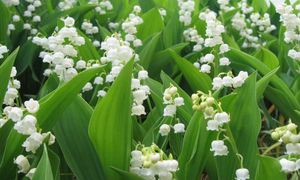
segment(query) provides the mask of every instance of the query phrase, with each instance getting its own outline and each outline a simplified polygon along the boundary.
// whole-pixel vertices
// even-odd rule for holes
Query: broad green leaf
[[[66,108],[64,113],[58,117],[58,121],[54,127],[54,134],[66,161],[68,165],[72,170],[72,171],[78,179],[83,180],[88,178],[93,179],[104,179],[103,174],[101,167],[100,162],[92,144],[88,136],[88,124],[93,111],[92,109],[81,97],[77,96],[70,105]],[[44,96],[53,90],[57,87],[58,83],[53,76],[49,76],[51,77],[47,80],[40,93],[40,96]],[[85,167],[89,167],[88,169]]]
[[[268,5],[267,7],[266,1],[258,0],[253,0],[252,3],[252,5],[254,9],[256,12],[260,12],[265,13],[268,9]]]
[[[181,71],[191,87],[194,91],[200,90],[204,92],[208,92],[211,88],[212,84],[210,77],[206,74],[205,73],[201,73],[194,65],[187,60],[181,57],[175,52],[173,50],[169,50],[169,52],[178,66],[180,70]]]
[[[90,60],[99,59],[99,57],[100,57],[98,52],[97,51],[97,50],[93,44],[90,38],[89,38],[83,33],[79,30],[77,28],[77,32],[78,32],[80,36],[84,37],[85,41],[85,44],[81,46],[77,47],[78,51],[79,51],[78,53],[79,57],[83,58],[85,60]]]
[[[16,60],[15,65],[18,71],[18,74],[20,74],[24,72],[33,61],[37,60],[42,61],[39,59],[38,58],[39,53],[38,48],[39,50],[38,46],[33,43],[31,42],[33,41],[27,41],[21,46],[17,57],[16,56]]]
[[[152,38],[144,47],[140,53],[141,64],[142,64],[145,69],[148,69],[149,66],[152,61],[154,60],[153,57],[155,51],[158,43],[160,39],[161,34],[160,33],[156,33]]]
[[[88,133],[88,124],[93,111],[92,109],[81,97],[77,96],[70,105],[66,108],[64,112],[58,119],[58,121],[54,127],[54,134],[61,149],[63,153],[65,159],[67,163],[78,180],[95,179],[100,180],[104,180],[104,175],[103,171],[101,167],[100,161],[94,148],[89,138]]]
[[[137,32],[137,37],[143,41],[144,41],[152,35],[159,32],[163,29],[164,25],[163,21],[158,9],[156,8],[154,8],[142,15],[143,23],[137,27],[138,33]]]
[[[178,179],[183,180],[198,180],[203,170],[207,160],[211,142],[215,135],[213,133],[206,130],[206,121],[204,120],[203,113],[198,111],[194,113],[194,114],[188,126],[184,137],[182,151],[178,159],[179,163],[179,170],[176,175],[177,175]]]
[[[171,49],[175,51],[176,53],[180,54],[180,52],[189,44],[187,43],[180,43],[173,46],[168,49],[156,52],[156,53],[153,57],[154,60],[150,62],[149,68],[147,69],[151,70],[149,72],[150,77],[152,77],[155,79],[159,79],[159,75],[162,70],[166,72],[167,72],[171,70],[168,65],[173,65],[173,59],[169,52],[169,49]]]
[[[163,30],[163,36],[162,36],[165,49],[166,48],[168,48],[180,42],[181,41],[182,29],[182,25],[179,21],[179,17],[177,13],[178,12],[174,13],[173,14]]]
[[[40,108],[36,115],[37,118],[39,122],[39,124],[44,130],[48,130],[52,128],[55,124],[57,120],[55,120],[55,117],[65,111],[65,109],[61,107],[65,107],[70,104],[77,95],[81,90],[84,85],[92,78],[103,70],[103,66],[98,68],[92,68],[82,72],[65,84],[63,85],[48,96],[45,97],[40,100]]]
[[[1,18],[0,29],[0,44],[4,44],[5,45],[7,41],[8,37],[7,33],[8,27],[9,22],[10,24],[11,18],[10,13],[8,8],[6,6],[3,1],[0,1],[0,14]]]
[[[54,179],[55,180],[60,180],[60,157],[54,152],[50,149],[49,148],[48,156],[49,160],[50,160],[52,172]]]
[[[43,154],[38,165],[34,174],[32,180],[42,180],[40,179],[47,180],[54,180],[51,166],[46,145],[44,143],[44,149]]]
[[[262,97],[260,96],[262,96],[270,81],[273,76],[275,75],[279,68],[275,68],[277,69],[274,69],[267,74],[259,80],[256,84],[256,95],[258,99]]]
[[[147,1],[143,0],[139,0],[139,3],[141,7],[143,12],[146,12],[155,7],[155,2],[154,4],[153,0],[145,0]]]
[[[279,65],[279,61],[274,53],[269,50],[265,48],[261,47],[263,48],[260,48],[258,52],[255,55],[255,57],[259,59],[271,69],[274,69],[278,67]]]
[[[1,65],[0,68],[0,85],[1,83],[0,90],[0,113],[2,110],[2,106],[5,94],[7,90],[7,86],[10,78],[11,71],[15,61],[19,49],[18,48],[12,52]]]
[[[265,156],[259,156],[259,161],[255,178],[255,180],[269,180],[269,179],[283,180],[287,179],[286,175],[285,173],[281,171],[281,167],[278,160],[271,157]]]
[[[97,153],[104,168],[104,172],[107,179],[115,179],[113,180],[123,179],[118,174],[110,168],[113,167],[123,170],[127,171],[129,168],[129,162],[131,149],[132,131],[132,120],[130,116],[131,112],[131,77],[133,65],[133,59],[127,63],[118,76],[104,98],[99,101],[92,115],[89,126],[89,135],[95,148]]]
[[[103,69],[100,67],[98,68],[92,68],[87,70],[80,73],[75,77],[71,80],[40,100],[40,109],[37,113],[36,116],[38,120],[39,126],[44,130],[51,130],[53,126],[54,126],[58,119],[57,118],[73,100],[77,95],[85,84],[93,77]],[[15,167],[13,163],[13,159],[20,153],[21,153],[23,148],[21,147],[22,143],[26,138],[26,137],[16,132],[16,130],[12,129],[9,135],[6,143],[3,157],[1,161],[0,168],[0,177],[4,178],[13,174],[12,172]]]

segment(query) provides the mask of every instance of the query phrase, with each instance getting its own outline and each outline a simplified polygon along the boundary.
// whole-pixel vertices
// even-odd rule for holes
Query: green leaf
[[[156,49],[158,43],[160,39],[161,34],[160,33],[156,33],[152,38],[144,47],[140,53],[141,64],[145,69],[149,69],[148,68],[150,64],[153,60],[153,56]]]
[[[165,49],[166,48],[168,48],[180,42],[182,34],[182,25],[179,21],[179,17],[177,13],[173,13],[173,14],[163,30],[163,36],[162,36]]]
[[[273,76],[275,75],[279,68],[275,68],[277,69],[274,69],[267,74],[259,80],[256,84],[256,95],[257,99],[260,99],[262,96],[270,81]]]
[[[18,53],[19,48],[18,48],[12,52],[1,65],[0,68],[0,85],[1,83],[0,90],[0,113],[2,110],[2,106],[5,94],[7,90],[7,86],[9,82],[11,71],[15,61],[16,57]]]
[[[200,90],[207,93],[210,89],[211,90],[212,83],[210,77],[206,74],[201,72],[191,63],[187,60],[181,57],[175,52],[174,51],[169,49],[169,52],[177,64],[180,70],[183,74],[185,78],[188,82],[190,86],[193,90],[194,91]]]
[[[182,151],[178,159],[179,163],[179,170],[176,175],[177,175],[178,179],[183,180],[198,180],[203,170],[207,160],[211,142],[215,135],[213,133],[206,130],[206,121],[204,120],[203,113],[198,111],[194,113],[194,114],[188,126],[184,137]]]
[[[82,97],[77,96],[70,105],[66,108],[64,112],[58,119],[58,121],[54,127],[54,134],[61,149],[63,153],[65,159],[68,165],[78,180],[95,179],[100,180],[104,180],[104,175],[103,171],[101,167],[100,161],[94,148],[89,138],[88,133],[88,127],[89,121],[93,111],[87,102],[81,98]]]
[[[269,179],[283,180],[287,179],[286,175],[285,173],[281,171],[281,167],[278,160],[274,158],[266,156],[259,156],[259,161],[257,170],[255,178],[255,180],[269,180]]]
[[[38,48],[39,50],[38,46],[33,43],[31,42],[33,41],[28,41],[24,43],[20,48],[18,55],[16,59],[15,65],[18,71],[18,74],[20,74],[24,72],[32,62],[38,58],[39,53]],[[38,59],[36,60],[41,60],[39,59]]]
[[[38,164],[35,172],[33,176],[32,180],[42,180],[40,179],[47,180],[54,180],[51,165],[49,159],[46,145],[44,143],[44,149],[43,154],[41,158],[39,163]]]
[[[103,66],[98,68],[92,68],[84,71],[78,74],[78,75],[62,86],[49,95],[45,97],[40,100],[40,108],[36,115],[39,124],[43,129],[44,130],[48,130],[52,128],[55,124],[57,120],[55,118],[65,110],[64,108],[72,102],[73,100],[81,90],[82,88],[90,79],[103,70]]]
[[[0,44],[6,44],[8,37],[7,33],[8,27],[8,25],[11,20],[11,18],[9,10],[5,5],[3,1],[0,1],[0,14],[1,18],[0,29]]]
[[[252,3],[252,5],[255,11],[257,12],[261,12],[263,13],[267,11],[268,9],[268,5],[267,7],[266,1],[258,0],[253,0]]]
[[[262,47],[255,55],[255,57],[259,59],[271,69],[274,69],[278,67],[279,65],[279,61],[274,53],[269,50],[265,48]]]
[[[164,25],[163,21],[158,9],[156,8],[154,8],[142,15],[143,22],[141,25],[137,26],[138,34],[137,32],[137,37],[143,41],[144,41],[148,38],[154,34],[159,32],[163,29]]]
[[[100,160],[104,168],[104,171],[107,179],[112,179],[116,180],[123,178],[121,177],[109,167],[115,167],[119,169],[127,171],[129,168],[129,162],[131,149],[132,131],[132,120],[130,116],[131,112],[131,77],[133,66],[133,59],[127,63],[118,76],[104,98],[99,101],[92,115],[89,126],[89,135],[100,158]]]
[[[92,42],[90,38],[89,38],[83,33],[79,30],[77,28],[77,32],[78,32],[80,36],[84,37],[85,41],[85,44],[81,46],[77,47],[78,51],[79,51],[78,53],[79,57],[83,58],[85,60],[90,60],[99,59],[100,56]]]

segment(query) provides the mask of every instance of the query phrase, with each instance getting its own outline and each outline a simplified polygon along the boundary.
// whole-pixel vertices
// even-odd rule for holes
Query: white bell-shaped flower
[[[210,150],[214,152],[214,156],[225,156],[229,153],[228,150],[227,146],[223,143],[225,142],[221,140],[214,140],[211,144],[211,148]]]
[[[31,99],[27,101],[26,100],[24,104],[26,108],[29,113],[36,113],[39,109],[39,102],[35,100],[34,101],[31,97]]]
[[[284,158],[279,161],[279,162],[281,166],[283,172],[288,173],[294,172],[296,169],[296,163],[293,161],[288,160]]]
[[[245,168],[239,168],[241,169],[237,169],[236,172],[236,180],[243,180],[250,179],[249,170]]]
[[[17,171],[20,173],[27,173],[30,168],[30,165],[28,160],[25,156],[21,155],[19,155],[14,161],[15,164],[17,164],[19,170]]]
[[[36,132],[37,128],[36,130],[36,123],[37,121],[35,117],[31,115],[27,115],[22,119],[24,120],[18,121],[19,122],[15,123],[14,128],[19,133],[25,135],[30,135],[35,132]]]

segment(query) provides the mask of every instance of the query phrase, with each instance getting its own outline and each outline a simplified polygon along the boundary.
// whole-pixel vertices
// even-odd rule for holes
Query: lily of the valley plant
[[[7,180],[140,180],[271,180],[300,179],[300,1],[294,0],[22,0],[0,0],[0,180]]]

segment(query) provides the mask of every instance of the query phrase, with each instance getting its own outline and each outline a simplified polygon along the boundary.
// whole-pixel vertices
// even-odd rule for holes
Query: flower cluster
[[[59,9],[63,11],[63,10],[67,10],[72,8],[76,5],[77,1],[78,0],[64,0],[58,3],[58,5]]]
[[[8,6],[8,7],[13,6],[17,6],[21,3],[20,2],[19,0],[2,0],[4,4]]]
[[[147,85],[143,84],[140,83],[143,83],[148,77],[148,73],[146,70],[142,70],[138,72],[138,78],[133,78],[132,81],[131,87],[133,96],[132,113],[130,114],[140,116],[140,115],[144,115],[146,114],[145,109],[144,105],[143,107],[143,102],[147,99],[150,94],[150,89]]]
[[[291,43],[296,44],[296,46],[292,46],[294,47],[288,51],[288,56],[295,60],[296,60],[300,61],[300,50],[298,45],[297,44],[300,40],[300,34],[299,29],[300,27],[299,22],[300,24],[300,19],[299,15],[300,5],[296,5],[292,4],[288,5],[284,3],[281,3],[276,6],[276,10],[280,15],[280,21],[282,21],[283,25],[285,28],[284,37],[284,41],[287,43]]]
[[[137,30],[137,26],[143,23],[143,19],[142,18],[138,16],[141,11],[141,7],[137,5],[133,7],[133,12],[129,14],[128,18],[122,23],[122,29],[125,33],[125,41],[126,41],[133,44],[134,47],[137,47],[142,46],[142,41],[136,37]]]
[[[0,128],[9,120],[14,121],[14,129],[20,134],[28,136],[26,140],[23,142],[22,147],[24,147],[26,152],[30,152],[35,153],[38,148],[46,141],[47,144],[50,145],[54,144],[55,138],[51,132],[43,133],[37,128],[37,120],[35,115],[39,109],[39,105],[38,101],[31,99],[24,102],[25,108],[6,106],[4,109],[4,116],[0,120]],[[27,177],[31,179],[36,169],[34,168],[30,170],[30,165],[28,159],[24,155],[20,155],[15,159],[14,163],[18,165],[19,173],[27,173]],[[26,113],[23,112],[26,111]]]
[[[125,64],[133,57],[135,57],[136,61],[138,59],[138,55],[134,54],[134,52],[129,43],[121,39],[119,34],[115,34],[110,37],[106,38],[101,44],[101,49],[105,51],[104,56],[100,58],[101,64],[104,64],[111,63],[112,65],[111,71],[109,73],[106,77],[105,81],[108,82],[113,82],[118,75]]]
[[[174,174],[178,169],[178,162],[172,158],[172,155],[167,156],[157,145],[154,144],[149,147],[145,147],[141,145],[138,145],[136,150],[132,151],[131,154],[130,167],[130,171],[135,174],[136,174],[144,179],[149,179],[154,180],[157,176],[159,180],[170,180],[174,179]]]
[[[39,102],[32,99],[24,102],[24,106],[20,107],[16,106],[21,104],[18,100],[16,104],[16,100],[18,97],[18,90],[21,85],[18,80],[14,79],[17,73],[16,69],[17,68],[13,67],[10,75],[11,79],[10,79],[7,91],[4,98],[4,104],[7,105],[3,110],[3,114],[0,117],[0,129],[10,120],[14,123],[14,129],[20,134],[28,136],[26,140],[25,140],[21,146],[25,148],[26,152],[30,152],[35,153],[36,151],[46,139],[49,146],[55,142],[55,137],[49,132],[45,133],[41,133],[42,130],[38,131],[37,124],[37,120],[35,116],[39,109]],[[35,168],[30,170],[30,166],[29,162],[25,156],[20,155],[14,160],[15,164],[17,164],[19,169],[18,173],[27,173],[26,176],[31,179],[34,172]]]
[[[68,81],[78,74],[77,70],[74,67],[74,60],[76,60],[78,53],[75,46],[80,46],[85,44],[85,39],[78,34],[76,29],[74,26],[75,21],[72,17],[68,17],[64,19],[64,27],[62,28],[51,36],[47,38],[42,36],[42,38],[37,36],[33,38],[32,42],[42,47],[45,50],[40,53],[40,57],[43,58],[43,62],[49,64],[49,68],[45,70],[44,75],[48,76],[52,73],[57,74],[62,81]]]
[[[223,12],[227,12],[233,10],[234,8],[234,7],[230,5],[229,0],[219,0],[217,1],[220,7],[221,13]]]
[[[3,104],[10,106],[11,106],[15,105],[16,100],[19,96],[18,88],[19,90],[21,86],[20,81],[18,81],[15,77],[17,73],[17,71],[15,67],[12,67],[11,74],[10,73],[10,78],[6,93],[5,94]],[[1,128],[1,124],[0,122],[0,126]]]
[[[196,43],[193,47],[193,51],[196,51],[197,52],[201,50],[203,46],[204,40],[198,33],[195,27],[190,27],[192,28],[189,28],[185,30],[184,30],[183,34],[185,38],[185,40],[189,41],[190,42]]]
[[[0,58],[1,60],[4,56],[2,55],[6,53],[9,51],[7,47],[4,45],[0,44]]]
[[[167,136],[170,132],[172,127],[174,129],[174,133],[176,134],[180,133],[184,133],[185,131],[185,125],[182,123],[178,123],[173,126],[166,124],[162,124],[160,127],[159,132],[161,136]],[[179,121],[179,119],[176,120]]]
[[[200,13],[199,16],[200,20],[202,20],[206,22],[206,36],[207,36],[204,41],[204,46],[207,47],[213,47],[217,45],[223,44],[222,36],[221,36],[225,31],[225,29],[221,22],[217,19],[217,15],[215,12],[208,9],[204,10],[206,11]]]
[[[97,6],[95,9],[97,13],[100,13],[98,14],[103,15],[107,13],[107,11],[109,11],[113,10],[113,6],[109,0],[103,0],[100,2],[97,0],[90,0],[89,3],[94,4],[98,5]]]
[[[211,71],[211,65],[213,65],[214,64],[215,56],[214,54],[209,53],[202,57],[194,63],[194,66],[200,69],[200,72],[206,73],[210,73]],[[219,65],[222,66],[226,66],[230,65],[231,62],[230,61],[227,57],[224,56],[224,53],[229,51],[229,46],[226,44],[222,44],[221,46],[220,44],[219,52],[220,52],[218,56],[219,60]]]
[[[93,24],[87,20],[84,20],[84,21],[81,26],[81,30],[82,29],[84,30],[86,34],[90,35],[91,34],[95,34],[99,32],[99,30],[97,26],[93,26]]]
[[[231,72],[227,73],[227,75],[223,77],[220,77],[221,73],[218,77],[214,77],[212,84],[213,86],[212,90],[217,90],[222,88],[225,87],[237,88],[242,86],[247,78],[248,78],[248,73],[244,71],[240,71],[238,75],[234,77]]]
[[[198,91],[198,92],[192,95],[193,107],[194,110],[199,110],[203,112],[204,112],[204,116],[207,121],[208,119],[207,126],[207,130],[212,131],[220,131],[224,124],[226,124],[230,121],[230,117],[226,112],[222,111],[221,105],[219,104],[211,94],[212,93],[206,94],[200,91]]]
[[[23,14],[24,20],[23,29],[26,30],[30,31],[31,34],[34,35],[38,33],[38,31],[37,27],[39,22],[41,22],[41,18],[36,12],[38,7],[42,6],[42,2],[39,0],[26,0],[26,9],[22,12]],[[12,33],[10,32],[16,30],[14,22],[15,23],[16,23],[20,21],[20,16],[16,14],[12,16],[12,22],[14,23],[10,23],[8,26],[8,34]]]
[[[174,117],[175,114],[176,116],[176,111],[177,107],[185,105],[184,104],[184,99],[181,97],[180,96],[178,92],[177,93],[177,88],[171,84],[169,88],[165,89],[163,96],[164,105],[165,103],[166,105],[165,109],[164,107],[164,112],[163,116],[167,116]]]
[[[194,10],[195,3],[194,0],[177,0],[178,2],[178,7],[180,8],[179,13],[179,20],[181,23],[182,21],[185,26],[189,26],[191,24],[192,18],[192,14]]]
[[[279,142],[279,144],[285,143],[286,152],[285,152],[288,156],[288,158],[283,158],[279,161],[283,171],[286,173],[292,173],[299,170],[300,168],[300,160],[298,157],[300,154],[300,133],[297,132],[297,125],[293,123],[290,121],[286,126],[282,126],[275,129],[271,134],[272,139],[273,139]]]
[[[243,48],[257,48],[266,43],[261,41],[260,34],[263,33],[268,33],[276,29],[276,27],[275,26],[271,24],[270,17],[268,13],[261,15],[258,13],[254,13],[253,11],[253,7],[249,6],[245,0],[240,1],[238,4],[241,10],[236,13],[231,20],[233,28],[237,30],[242,38],[244,38],[244,41],[242,45]]]

